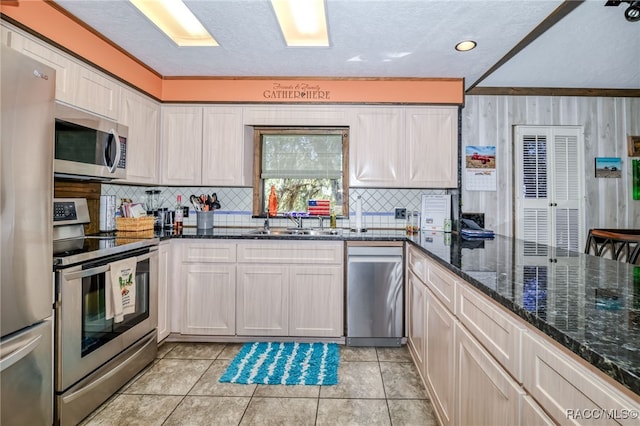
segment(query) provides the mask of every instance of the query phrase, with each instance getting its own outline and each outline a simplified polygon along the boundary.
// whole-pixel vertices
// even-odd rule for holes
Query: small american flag
[[[329,216],[330,212],[330,200],[308,200],[308,212],[310,215]]]

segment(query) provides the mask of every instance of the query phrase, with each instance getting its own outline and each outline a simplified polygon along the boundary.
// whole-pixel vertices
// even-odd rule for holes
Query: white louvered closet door
[[[554,127],[532,126],[516,126],[515,131],[516,174],[517,190],[515,195],[516,205],[516,237],[532,243],[538,243],[575,251],[582,251],[584,236],[584,213],[583,209],[584,191],[584,171],[582,155],[582,128],[570,126]],[[536,250],[535,245],[529,245],[531,250]]]

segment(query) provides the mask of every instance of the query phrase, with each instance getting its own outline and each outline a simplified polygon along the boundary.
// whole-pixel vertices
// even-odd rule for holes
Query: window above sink
[[[271,186],[275,187],[278,200],[278,216],[290,212],[306,212],[308,199],[330,199],[331,208],[340,216],[348,216],[348,151],[349,129],[345,127],[255,127],[254,132],[254,155],[253,215],[258,216],[266,216],[268,211],[268,199]]]

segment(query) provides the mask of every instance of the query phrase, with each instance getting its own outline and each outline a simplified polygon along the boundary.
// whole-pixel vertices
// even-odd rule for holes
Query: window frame
[[[254,151],[253,178],[253,217],[265,217],[269,214],[263,210],[264,202],[266,196],[261,176],[262,172],[262,135],[282,134],[289,135],[315,135],[338,134],[342,135],[342,183],[343,195],[342,210],[343,214],[339,217],[348,218],[349,212],[349,128],[342,126],[329,127],[327,126],[318,127],[300,126],[257,126],[253,128]],[[279,211],[278,217],[283,217]]]

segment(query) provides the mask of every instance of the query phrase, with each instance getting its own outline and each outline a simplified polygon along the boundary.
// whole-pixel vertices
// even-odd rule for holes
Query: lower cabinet
[[[637,415],[640,411],[640,404],[595,375],[586,367],[571,359],[569,355],[549,342],[542,341],[539,336],[530,332],[523,338],[523,386],[549,413],[559,424],[592,423],[602,425],[638,425]]]
[[[169,241],[164,241],[159,244],[158,253],[159,253],[158,270],[158,294],[157,337],[158,343],[170,335],[170,306],[169,283],[171,279],[172,266],[171,255],[171,245]]]
[[[455,318],[435,296],[431,291],[425,288],[424,330],[425,334],[424,377],[426,384],[431,391],[433,404],[443,425],[449,425],[453,423],[455,372],[455,329],[456,323]],[[473,424],[471,423],[457,423],[461,424]]]
[[[475,424],[479,425],[508,426],[521,424],[520,419],[520,404],[525,392],[480,345],[469,333],[465,328],[458,323],[455,330],[456,354],[456,391],[455,398],[457,402],[455,417],[456,424],[465,425]]]
[[[213,264],[184,264],[182,268],[183,283],[182,288],[183,311],[181,325],[181,334],[218,335],[234,335],[236,331],[235,311],[236,289],[236,264]]]
[[[530,425],[551,426],[556,424],[529,395],[525,395],[522,400],[521,424],[527,426],[525,425]]]
[[[344,281],[343,272],[343,242],[294,241],[230,241],[182,240],[171,242],[172,255],[165,254],[161,263],[169,266],[173,262],[175,280],[168,290],[160,291],[160,298],[166,306],[171,300],[172,329],[159,325],[165,338],[170,331],[184,335],[219,336],[283,336],[306,337],[340,337],[344,335],[343,316]]]
[[[178,323],[173,329],[179,333],[189,335],[234,335],[236,331],[236,244],[216,241],[176,241],[173,256],[177,260],[179,272],[176,282],[178,289],[174,292],[178,297],[179,302],[175,301],[172,307],[177,313],[173,314]]]
[[[337,265],[317,266],[291,266],[290,271],[289,316],[289,335],[294,336],[325,337],[337,337],[343,335],[343,270],[342,266]]]
[[[254,241],[238,244],[237,335],[254,336],[339,337],[343,335],[343,300],[344,296],[343,275],[343,243],[310,241],[306,242],[291,242]]]
[[[426,287],[414,272],[409,270],[406,276],[407,298],[406,307],[407,305],[407,341],[409,348],[415,359],[416,365],[422,376],[424,377],[425,373],[424,369],[425,365],[425,332],[424,328],[425,320],[425,297]]]
[[[283,265],[238,265],[238,283],[236,303],[237,313],[237,335],[274,336],[288,336],[288,311],[289,285],[288,268]]]
[[[494,425],[613,424],[637,424],[637,419],[631,414],[640,412],[640,405],[623,387],[618,387],[585,362],[506,310],[456,275],[439,266],[428,256],[409,246],[408,251],[410,260],[407,264],[407,325],[409,350],[427,388],[440,425]],[[442,286],[433,285],[432,270],[445,281],[454,283],[452,291],[442,292]],[[603,415],[599,418],[578,417],[592,415]]]

